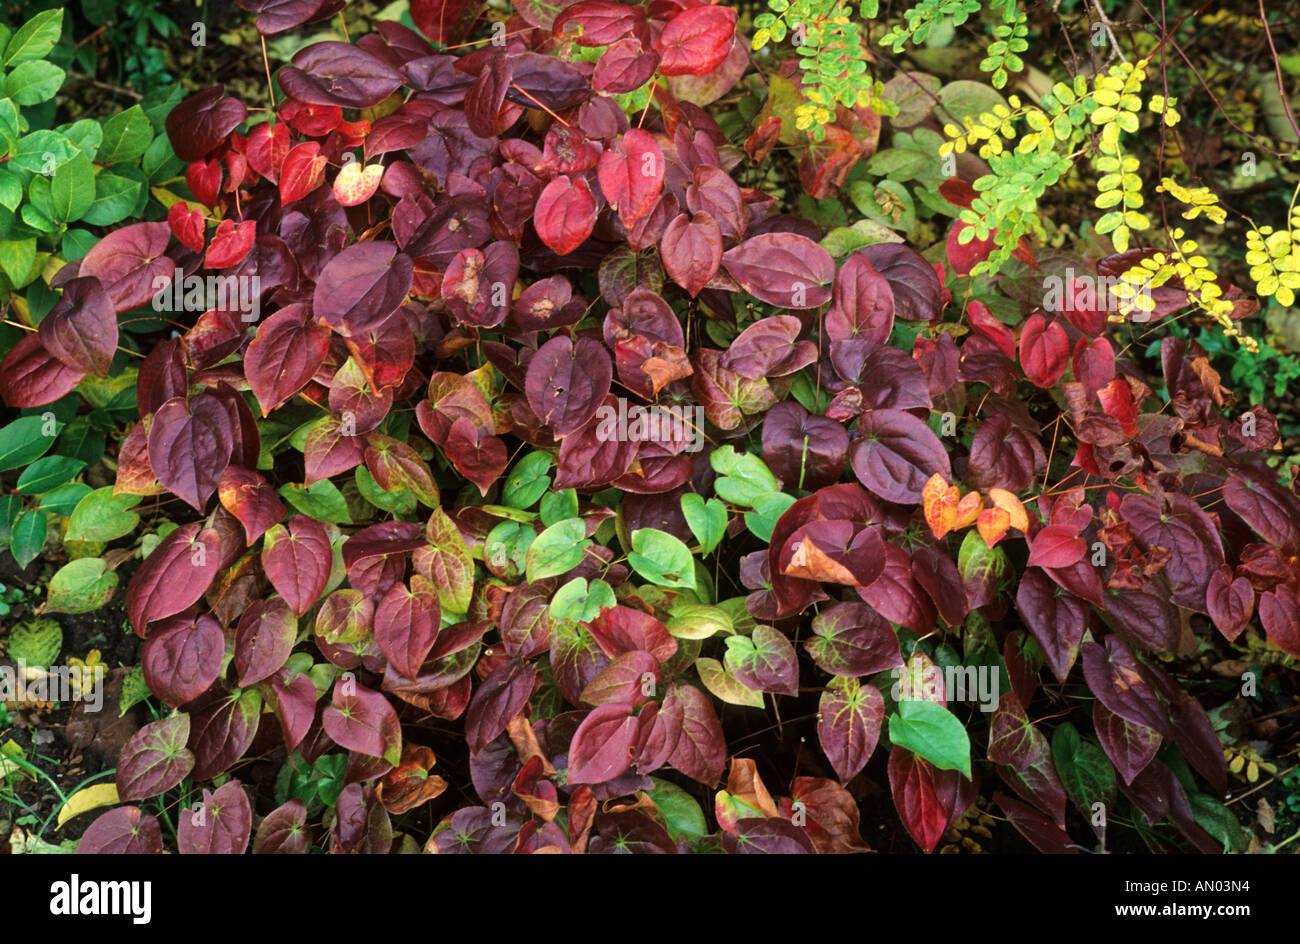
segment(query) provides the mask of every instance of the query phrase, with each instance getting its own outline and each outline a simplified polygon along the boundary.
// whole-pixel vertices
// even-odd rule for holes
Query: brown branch
[[[1274,44],[1264,7],[1263,0],[1259,0],[1259,7],[1260,17],[1273,61],[1280,97],[1293,130],[1300,142],[1300,129],[1290,105],[1283,79],[1282,69],[1277,51]]]
[[[78,81],[88,83],[103,89],[127,96],[138,101],[142,99],[143,95],[132,90],[108,83],[99,80],[76,72],[68,71],[67,73],[68,77]]]

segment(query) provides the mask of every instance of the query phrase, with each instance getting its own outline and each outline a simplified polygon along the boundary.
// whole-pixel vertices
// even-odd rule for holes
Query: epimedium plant
[[[120,317],[175,304],[185,333],[158,341],[134,372],[139,417],[118,451],[115,486],[81,498],[72,519],[120,522],[144,496],[170,496],[189,511],[153,539],[124,596],[150,690],[172,713],[140,729],[117,764],[118,805],[89,826],[81,851],[161,852],[165,794],[188,798],[173,834],[179,852],[389,852],[406,814],[434,801],[446,814],[423,842],[427,852],[842,852],[863,850],[854,785],[867,775],[888,783],[902,827],[927,853],[983,792],[1036,849],[1059,853],[1106,842],[1108,809],[1164,847],[1216,851],[1231,843],[1223,752],[1205,709],[1166,666],[1198,634],[1237,639],[1258,619],[1279,670],[1300,654],[1300,499],[1263,461],[1277,427],[1260,407],[1244,423],[1198,345],[1166,338],[1159,380],[1116,349],[1106,300],[1076,295],[1059,316],[1033,312],[1014,330],[962,293],[993,242],[950,240],[937,266],[894,238],[831,255],[817,228],[735,178],[766,149],[729,139],[704,107],[742,79],[748,62],[732,9],[585,0],[561,9],[522,3],[497,41],[470,42],[474,7],[413,2],[415,30],[387,21],[353,43],[314,43],[279,70],[271,108],[252,108],[212,87],[182,101],[165,121],[188,186],[173,191],[167,220],[122,226],[52,276],[60,300],[0,366],[0,394],[11,407],[40,407],[106,371]],[[733,755],[750,723],[786,701],[814,719],[818,752],[793,771]],[[246,1],[266,36],[336,13],[339,3]],[[251,797],[238,778],[248,757],[274,751],[285,759],[273,796]],[[957,215],[976,195],[956,177],[937,187]],[[443,772],[461,763],[474,793],[455,797]],[[1151,320],[1189,304],[1166,285]],[[861,107],[836,119],[848,129],[880,119]]]

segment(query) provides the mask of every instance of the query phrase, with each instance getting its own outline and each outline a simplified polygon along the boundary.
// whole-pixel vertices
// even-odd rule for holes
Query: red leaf
[[[181,713],[145,725],[128,740],[118,759],[115,780],[119,798],[125,802],[134,802],[157,796],[177,786],[192,770],[195,760],[194,755],[185,747],[190,733],[190,720],[187,714]]]
[[[596,201],[585,178],[560,175],[550,181],[539,196],[535,209],[534,224],[543,243],[559,256],[567,255],[583,244],[593,231],[597,215]]]
[[[198,781],[207,780],[227,770],[240,760],[253,742],[260,724],[262,699],[260,686],[216,695],[215,700],[205,700],[206,707],[191,712],[192,733],[189,745],[197,758],[193,778]]]
[[[1125,377],[1117,376],[1098,391],[1098,396],[1104,412],[1113,419],[1118,421],[1125,435],[1131,437],[1136,436],[1138,432],[1136,421],[1138,406],[1134,399],[1131,387]]]
[[[645,702],[650,696],[647,692],[647,688],[652,691],[660,678],[659,659],[647,652],[635,650],[620,654],[585,686],[582,693],[582,701],[591,705],[618,703],[634,706]]]
[[[1259,611],[1260,621],[1270,641],[1284,651],[1295,657],[1300,658],[1300,596],[1286,584],[1280,584],[1272,590],[1261,593],[1259,601]]]
[[[613,779],[626,771],[632,762],[638,724],[630,704],[612,703],[598,706],[587,715],[574,733],[569,750],[568,784],[599,784]]]
[[[646,84],[654,74],[660,61],[658,53],[645,48],[638,39],[628,38],[616,42],[607,47],[596,64],[592,80],[594,89],[611,94],[624,94],[637,90]]]
[[[287,154],[282,163],[279,178],[279,186],[282,206],[305,197],[324,183],[324,169],[328,160],[321,152],[320,143],[313,141],[307,141],[294,146]]]
[[[97,276],[119,314],[148,304],[170,284],[176,269],[175,263],[165,254],[172,232],[166,222],[132,224],[113,231],[98,242],[81,261],[78,275],[84,277]]]
[[[491,138],[505,131],[517,118],[518,108],[512,104],[504,108],[513,77],[513,67],[504,52],[494,50],[486,53],[486,62],[474,83],[465,94],[464,113],[470,131],[481,138]]]
[[[825,332],[831,340],[845,340],[861,338],[876,345],[883,345],[888,339],[894,323],[895,305],[893,291],[887,279],[873,267],[862,253],[854,253],[841,266],[835,278],[831,306],[825,316]]]
[[[287,526],[277,524],[266,532],[261,557],[262,566],[271,583],[284,598],[296,616],[303,616],[315,603],[327,585],[332,564],[333,554],[328,535],[319,522],[300,514],[290,519]]]
[[[97,278],[74,278],[66,283],[61,298],[40,323],[38,336],[46,351],[68,367],[79,371],[107,375],[117,345],[118,325],[113,305]]]
[[[846,181],[848,176],[863,155],[863,148],[851,132],[834,125],[827,125],[822,142],[809,140],[800,159],[798,170],[800,180],[808,194],[816,201],[835,197]]]
[[[1088,611],[1085,602],[1065,591],[1058,591],[1054,583],[1040,568],[1027,569],[1017,589],[1017,607],[1034,637],[1046,653],[1048,663],[1059,680],[1064,681],[1077,656],[1082,638],[1087,627]]]
[[[180,854],[240,855],[245,853],[252,830],[252,810],[246,793],[238,780],[229,780],[214,792],[204,789],[201,810],[183,810],[178,813],[177,850]]]
[[[778,377],[793,373],[817,360],[817,349],[810,341],[796,341],[804,326],[796,316],[779,315],[761,319],[744,329],[732,342],[722,359],[721,366],[751,380],[760,380],[766,377]]]
[[[443,448],[459,473],[479,487],[481,494],[485,496],[492,483],[503,474],[508,463],[508,454],[504,440],[487,433],[470,419],[462,417],[453,422]]]
[[[378,105],[403,84],[403,76],[380,59],[354,44],[336,41],[310,43],[294,54],[291,65],[280,68],[277,78],[286,95],[295,101],[315,105],[329,105],[347,108],[369,108]]]
[[[579,337],[575,343],[562,333],[543,345],[529,363],[526,378],[525,390],[529,405],[542,422],[549,425],[560,435],[566,435],[577,430],[593,417],[609,391],[612,381],[612,364],[604,346],[591,338]]]
[[[275,674],[289,658],[297,637],[297,622],[284,599],[274,595],[271,599],[255,601],[243,614],[236,629],[234,663],[238,675],[237,684],[243,687],[259,682]]]
[[[343,421],[334,416],[327,416],[314,425],[308,434],[303,446],[304,462],[304,484],[310,486],[319,481],[352,469],[364,461],[365,443],[361,438],[347,432]]]
[[[401,728],[395,711],[385,695],[367,688],[350,678],[341,678],[334,683],[331,705],[326,707],[322,714],[322,726],[333,741],[346,749],[370,756],[382,758],[394,766],[400,763],[401,751]]]
[[[282,166],[290,148],[289,127],[284,121],[266,121],[258,124],[250,131],[246,148],[247,162],[252,169],[273,183],[277,183]]]
[[[656,48],[661,56],[660,73],[666,76],[693,75],[706,75],[722,64],[730,53],[738,17],[737,11],[730,7],[704,5],[685,10],[671,19],[658,38]]]
[[[0,363],[0,396],[11,407],[17,408],[41,406],[59,399],[74,390],[84,376],[84,372],[70,367],[47,352],[38,335],[33,333],[22,337]]]
[[[978,194],[970,183],[958,177],[951,177],[940,184],[938,190],[940,195],[953,205],[963,208],[970,208]]]
[[[1049,525],[1039,530],[1030,543],[1029,565],[1047,568],[1059,568],[1070,567],[1082,558],[1086,552],[1086,542],[1075,529],[1066,525]]]
[[[254,838],[252,854],[308,854],[311,848],[311,832],[306,828],[307,810],[303,801],[293,798],[272,811],[259,824]],[[301,679],[306,680],[306,676],[300,674]]]
[[[554,37],[572,40],[581,46],[596,47],[611,45],[645,26],[645,11],[640,7],[601,0],[582,0],[562,11],[555,19],[551,28]]]
[[[195,197],[204,206],[213,207],[217,204],[221,190],[223,167],[221,160],[215,159],[208,161],[195,161],[188,164],[185,173],[186,181]],[[201,251],[201,246],[194,251]]]
[[[1076,343],[1072,359],[1074,375],[1077,380],[1085,385],[1090,397],[1108,385],[1115,376],[1115,360],[1114,351],[1109,341],[1102,336],[1089,342],[1083,337]]]
[[[723,254],[723,267],[749,293],[763,302],[785,308],[800,309],[816,308],[830,300],[832,283],[836,273],[835,262],[826,250],[807,237],[791,233],[765,233],[748,239]]]
[[[410,11],[412,20],[421,32],[435,42],[445,44],[453,43],[465,37],[485,5],[474,0],[411,0]]]
[[[1166,715],[1154,688],[1147,682],[1131,649],[1120,636],[1110,635],[1105,638],[1105,647],[1094,642],[1085,643],[1081,648],[1084,677],[1091,691],[1106,708],[1128,721],[1167,734],[1171,733]]]
[[[204,264],[206,268],[221,269],[236,265],[246,257],[251,249],[256,235],[256,221],[246,220],[236,225],[232,219],[226,219],[219,224],[206,254]]]
[[[194,700],[208,690],[218,678],[225,652],[225,639],[220,625],[211,617],[205,615],[197,618],[180,616],[168,620],[154,630],[144,644],[141,660],[145,680],[152,692],[168,705],[178,707]]]
[[[922,758],[905,749],[895,746],[891,749],[888,765],[888,774],[894,803],[905,828],[925,853],[932,852],[950,823],[963,811],[960,793],[961,774],[952,770],[939,770]]]
[[[967,320],[975,331],[993,341],[1008,358],[1015,358],[1016,339],[1013,332],[993,315],[984,303],[972,299],[966,310]]]
[[[201,512],[216,489],[221,476],[230,460],[233,448],[233,433],[230,415],[220,401],[210,394],[200,394],[188,400],[183,396],[174,397],[162,405],[155,414],[148,435],[148,451],[150,464],[161,485]]]
[[[512,243],[498,240],[483,249],[461,249],[446,268],[441,288],[441,294],[456,321],[465,324],[490,327],[504,322],[510,309],[510,294],[517,280],[519,269],[519,249]]]
[[[205,221],[202,212],[192,208],[182,200],[172,205],[168,212],[168,224],[178,241],[194,252],[203,252],[205,244]]]
[[[310,308],[304,303],[295,303],[284,307],[261,324],[245,355],[245,374],[265,417],[305,387],[323,363],[329,351],[330,330],[310,318]]]
[[[409,589],[402,581],[394,584],[377,604],[374,616],[375,640],[392,666],[407,678],[415,679],[433,645],[441,624],[441,610],[436,589],[428,580],[417,574],[412,576]]]
[[[466,741],[472,755],[480,754],[504,731],[511,720],[525,711],[538,677],[538,671],[516,659],[507,659],[494,669],[475,692],[465,716]],[[577,743],[576,738],[570,746],[570,783],[573,776],[573,760]]]
[[[725,736],[713,707],[704,693],[690,684],[674,683],[663,700],[661,711],[674,713],[680,710],[682,717],[681,733],[668,759],[669,765],[687,776],[707,786],[712,786],[721,778],[727,753]]]
[[[694,298],[707,285],[717,272],[723,256],[721,231],[716,221],[708,213],[697,213],[692,216],[682,213],[673,219],[665,229],[660,241],[660,253],[664,268],[672,279]]]
[[[615,141],[612,146],[601,154],[597,168],[598,179],[605,198],[617,211],[624,226],[629,226],[646,215],[653,208],[661,193],[664,179],[665,165],[663,153],[652,135],[638,128],[633,128]]]
[[[1137,776],[1155,757],[1161,743],[1160,733],[1143,725],[1131,723],[1108,709],[1101,701],[1093,702],[1093,722],[1100,742],[1106,754],[1123,778],[1124,782],[1130,784]]]
[[[188,97],[178,104],[166,117],[165,127],[175,153],[183,162],[199,161],[224,142],[227,136],[247,117],[247,108],[236,98],[224,96],[224,86],[214,86]]]
[[[995,246],[995,234],[991,233],[986,239],[972,238],[964,244],[959,237],[964,230],[973,228],[973,224],[955,220],[948,233],[946,244],[946,254],[950,267],[959,276],[968,276],[975,265],[987,259]]]
[[[393,389],[404,381],[414,362],[415,350],[415,337],[408,319],[400,310],[377,325],[365,329],[345,339],[346,347],[360,367],[367,383],[376,394],[391,398]]]
[[[312,313],[317,320],[323,321],[345,337],[355,337],[377,329],[398,310],[411,289],[414,264],[410,256],[399,252],[395,244],[387,242],[361,242],[342,250],[327,263],[319,276],[312,299]]]
[[[892,409],[876,409],[862,415],[858,422],[858,430],[862,437],[853,443],[850,453],[850,460],[856,476],[872,493],[885,500],[903,504],[916,504],[921,501],[924,484],[936,472],[949,481],[952,477],[948,452],[926,423],[903,411]]]
[[[121,806],[102,814],[88,827],[78,843],[76,851],[80,854],[160,854],[163,850],[161,831],[157,819],[134,806]]]
[[[1036,849],[1046,854],[1079,854],[1079,848],[1064,829],[1050,818],[1032,807],[1015,800],[999,792],[995,792],[994,801],[1006,814],[1012,824]]]
[[[1035,313],[1024,323],[1020,340],[1020,361],[1029,380],[1037,386],[1045,388],[1053,386],[1062,376],[1067,366],[1069,355],[1068,339],[1059,322],[1054,321],[1048,326],[1041,314]]]
[[[144,637],[147,623],[182,612],[200,599],[220,569],[219,534],[212,528],[203,529],[199,521],[178,528],[161,541],[132,577],[126,592],[125,600],[128,616],[138,635]]]
[[[884,701],[880,691],[871,685],[863,685],[857,678],[837,676],[826,686],[819,700],[817,733],[820,746],[841,781],[846,783],[859,773],[869,760],[877,744],[884,715]]]
[[[1232,569],[1226,566],[1215,571],[1208,581],[1206,607],[1216,627],[1230,641],[1235,640],[1247,626],[1255,606],[1255,592],[1249,580],[1244,576],[1233,579]]]

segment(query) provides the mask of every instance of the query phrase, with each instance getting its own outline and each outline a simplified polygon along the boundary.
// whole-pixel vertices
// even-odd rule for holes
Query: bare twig
[[[1093,0],[1093,6],[1108,37],[1111,44],[1114,55],[1117,55],[1121,61],[1128,62],[1119,46],[1117,39],[1110,23],[1104,12],[1100,0]]]
[[[92,77],[75,72],[70,71],[66,74],[71,78],[78,81],[88,83],[100,88],[120,94],[125,95],[137,101],[143,98],[142,94],[129,89],[101,81]]]
[[[1285,86],[1283,80],[1282,69],[1279,57],[1274,44],[1264,7],[1263,0],[1259,0],[1259,13],[1272,58],[1280,97],[1293,130],[1300,141],[1300,128],[1297,124],[1296,119],[1289,103]]]

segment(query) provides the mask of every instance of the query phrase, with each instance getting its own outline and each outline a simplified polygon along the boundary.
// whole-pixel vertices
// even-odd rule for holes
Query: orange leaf
[[[400,764],[382,777],[377,787],[377,794],[385,809],[396,816],[405,813],[441,795],[449,785],[444,779],[429,772],[435,764],[435,755],[429,748],[407,743],[403,748]]]
[[[859,586],[860,582],[847,567],[828,556],[810,540],[805,538],[795,547],[791,558],[783,573],[788,576],[836,583],[849,586]]]
[[[956,526],[959,490],[954,486],[949,486],[940,473],[935,473],[925,484],[922,493],[924,515],[927,523],[936,538],[942,538]]]
[[[655,346],[655,354],[641,364],[641,368],[651,379],[653,392],[657,395],[662,388],[670,383],[689,376],[694,372],[688,358],[682,349],[659,341]]]
[[[975,522],[983,506],[982,500],[978,492],[970,492],[957,503],[955,510],[955,520],[953,526],[954,530],[966,527]]]
[[[1010,516],[1004,508],[995,506],[985,509],[979,514],[977,522],[977,531],[987,546],[992,547],[997,544],[1005,534],[1010,522]]]
[[[1009,525],[1023,532],[1027,531],[1029,523],[1027,513],[1021,501],[1014,494],[1004,489],[992,487],[989,491],[989,499],[996,507],[1006,512],[1008,516]]]

